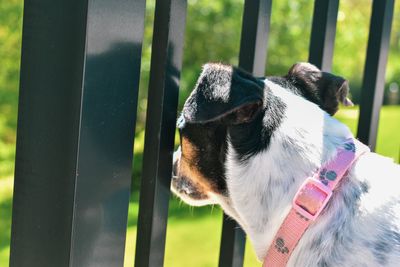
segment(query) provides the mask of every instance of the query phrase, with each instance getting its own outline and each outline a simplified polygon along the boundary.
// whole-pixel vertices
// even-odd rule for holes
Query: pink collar
[[[292,203],[292,207],[275,236],[271,244],[264,260],[263,267],[280,267],[286,266],[292,252],[300,239],[309,226],[315,221],[330,199],[333,191],[357,158],[370,149],[357,140],[352,138],[345,141],[343,146],[338,148],[337,157],[330,162],[321,167],[314,175],[308,178],[299,189],[294,198]]]

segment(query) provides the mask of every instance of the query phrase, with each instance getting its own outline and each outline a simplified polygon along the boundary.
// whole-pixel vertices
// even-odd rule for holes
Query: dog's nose
[[[172,177],[177,177],[178,175],[178,165],[181,155],[181,147],[179,146],[177,150],[174,152],[173,157],[173,164],[172,173]]]

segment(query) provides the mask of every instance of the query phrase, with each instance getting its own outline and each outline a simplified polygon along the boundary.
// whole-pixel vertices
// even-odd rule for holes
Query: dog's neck
[[[227,183],[230,195],[228,203],[221,203],[226,212],[238,221],[251,239],[258,258],[262,260],[276,232],[290,209],[292,200],[298,188],[307,177],[335,155],[337,147],[342,144],[345,139],[352,136],[348,128],[334,119],[315,105],[287,91],[276,84],[266,81],[273,94],[287,103],[284,117],[280,125],[272,134],[268,148],[264,151],[258,153],[245,161],[240,161],[232,144],[228,144],[227,171]]]

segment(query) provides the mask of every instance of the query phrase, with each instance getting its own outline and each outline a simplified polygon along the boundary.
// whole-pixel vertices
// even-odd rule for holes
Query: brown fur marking
[[[179,173],[184,176],[191,180],[191,182],[197,186],[199,191],[207,193],[208,192],[218,192],[216,185],[212,181],[212,180],[204,176],[198,168],[198,157],[199,149],[185,137],[182,137],[181,146],[182,150],[182,154],[179,165]]]

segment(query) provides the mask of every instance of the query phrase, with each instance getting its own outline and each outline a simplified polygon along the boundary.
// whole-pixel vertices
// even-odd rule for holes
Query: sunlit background
[[[13,179],[16,133],[23,4],[23,0],[0,0],[0,235],[0,266],[8,266],[12,201]],[[209,61],[237,64],[241,31],[243,0],[189,0],[180,96],[180,106],[192,88],[199,73],[202,64]],[[165,266],[217,266],[221,231],[222,216],[219,207],[191,208],[172,198],[170,203]],[[307,60],[313,7],[313,0],[280,0],[273,2],[266,68],[266,75],[283,75],[293,63]],[[345,77],[350,81],[351,97],[355,104],[359,102],[371,11],[372,0],[341,0],[339,10],[333,64],[333,72]],[[377,152],[399,161],[400,147],[400,88],[400,2],[396,1],[390,46],[389,60],[386,75],[384,103],[381,113],[378,135]],[[136,133],[133,178],[134,185],[130,204],[126,248],[125,266],[133,266],[138,205],[139,183],[141,176],[146,100],[149,76],[153,20],[154,16],[154,0],[148,0],[147,5],[138,112],[138,122]],[[349,109],[343,109],[336,115],[355,132],[358,114],[358,105]],[[246,245],[245,266],[258,266],[250,244]]]

